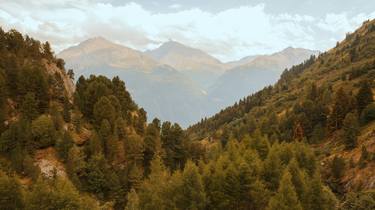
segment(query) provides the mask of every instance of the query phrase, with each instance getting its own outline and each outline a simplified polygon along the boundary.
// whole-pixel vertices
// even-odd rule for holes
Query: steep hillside
[[[211,118],[204,120],[188,129],[189,136],[194,139],[207,139],[224,143],[230,137],[240,140],[249,135],[254,135],[255,130],[266,136],[271,143],[276,141],[285,142],[303,141],[311,145],[318,156],[325,181],[340,198],[352,200],[355,195],[346,193],[361,190],[373,190],[375,186],[375,135],[375,108],[374,99],[375,77],[375,21],[366,21],[360,28],[353,33],[348,33],[345,40],[337,44],[335,48],[310,59],[283,72],[277,83],[253,94],[240,101],[234,105],[223,110]],[[358,201],[357,205],[363,201]]]
[[[160,47],[150,51],[147,51],[146,53],[161,63],[169,65],[185,74],[194,81],[198,83],[201,87],[206,88],[210,86],[218,76],[222,74],[225,70],[226,66],[217,59],[198,49],[193,48],[189,47],[177,42],[173,41],[169,41],[161,45]]]
[[[228,70],[218,78],[208,91],[209,97],[219,105],[218,107],[222,108],[230,105],[247,95],[251,94],[267,86],[275,83],[279,78],[283,70],[292,66],[300,63],[307,59],[312,55],[317,55],[319,52],[310,50],[298,48],[293,48],[289,47],[279,52],[269,55],[261,55],[253,57],[249,57],[239,61],[243,65],[237,65],[233,68]]]

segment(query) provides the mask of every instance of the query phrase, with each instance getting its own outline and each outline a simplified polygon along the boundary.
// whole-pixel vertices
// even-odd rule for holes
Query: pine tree
[[[146,131],[146,135],[144,139],[145,148],[144,153],[144,165],[146,170],[146,174],[148,174],[150,163],[152,159],[153,159],[155,155],[160,155],[161,151],[161,147],[160,130],[160,123],[156,122],[154,123],[150,123],[147,127]]]
[[[88,144],[88,150],[89,156],[97,155],[102,154],[103,154],[103,143],[100,138],[96,132],[95,131],[92,135]]]
[[[182,174],[181,181],[181,185],[179,189],[180,194],[178,198],[177,203],[178,208],[183,209],[197,210],[201,210],[205,209],[206,203],[206,196],[203,185],[201,176],[198,171],[198,168],[192,162],[188,161],[186,165]]]
[[[298,199],[295,189],[291,181],[291,177],[290,173],[286,170],[284,173],[282,178],[276,195],[271,198],[266,209],[269,210],[302,210],[302,208],[301,204]]]
[[[344,120],[346,115],[351,111],[351,102],[349,97],[345,92],[343,88],[340,88],[337,92],[331,114],[330,113],[329,123],[331,130],[333,130],[340,129]]]
[[[267,157],[264,162],[263,167],[262,173],[264,181],[266,182],[268,188],[272,190],[276,190],[278,188],[280,179],[282,174],[282,163],[277,153],[278,153],[278,145],[274,144],[271,149],[267,156]]]
[[[162,162],[161,158],[159,156],[155,156],[151,162],[150,169],[151,171],[148,178],[142,184],[139,190],[140,203],[141,209],[148,210],[158,209],[163,210],[167,210],[167,203],[169,199],[166,193],[168,187],[168,183],[170,178],[169,174],[166,169]]]
[[[358,113],[361,114],[363,109],[368,105],[372,103],[373,101],[373,95],[371,87],[369,82],[367,81],[366,81],[362,83],[358,92],[356,96],[357,105]]]
[[[143,140],[139,135],[135,134],[131,135],[130,135],[124,143],[124,147],[127,152],[127,154],[126,159],[129,165],[131,165],[135,164],[139,166],[141,166],[143,165],[144,157],[144,144]]]
[[[253,139],[251,143],[252,147],[257,151],[262,160],[264,160],[267,156],[268,153],[270,149],[270,146],[268,141],[266,137],[262,136],[260,130],[256,130],[254,134],[252,139]]]
[[[77,185],[80,185],[80,179],[81,177],[85,172],[87,164],[85,160],[87,158],[86,157],[82,150],[75,146],[74,146],[70,148],[68,155],[67,164],[66,162],[67,170],[68,174],[73,183]]]
[[[161,136],[162,146],[166,154],[165,155],[165,162],[166,166],[167,166],[174,170],[179,168],[183,168],[186,158],[186,156],[184,148],[184,134],[182,128],[177,124],[176,123],[172,125],[170,122],[164,122],[162,126],[161,132]]]
[[[39,115],[38,108],[38,102],[36,98],[34,93],[30,92],[28,92],[24,97],[21,107],[21,111],[24,118],[30,121],[34,119]]]
[[[371,103],[373,104],[370,104],[362,111],[361,116],[361,122],[362,124],[366,124],[375,120],[375,103]]]
[[[328,210],[335,209],[336,205],[336,199],[333,193],[328,189],[324,187],[320,177],[320,173],[315,173],[313,177],[309,180],[308,185],[307,200],[305,209],[314,210]]]
[[[23,194],[22,196],[21,188],[18,182],[13,178],[9,177],[6,175],[1,171],[0,172],[0,205],[1,209],[23,209],[24,207]]]
[[[139,198],[135,190],[134,189],[130,189],[132,190],[128,193],[127,198],[127,204],[125,208],[125,210],[140,210],[140,203]]]
[[[70,121],[71,123],[70,105],[70,104],[68,100],[69,99],[64,98],[63,109],[63,115],[64,121],[69,123]]]
[[[51,49],[50,43],[48,41],[44,43],[43,46],[43,53],[45,58],[49,60],[51,60],[53,57],[53,53]]]
[[[4,123],[6,116],[6,108],[5,104],[6,100],[6,83],[0,71],[0,133],[2,133],[3,132],[5,128]]]
[[[55,127],[51,118],[46,115],[42,115],[36,119],[32,121],[31,128],[32,135],[33,139],[34,148],[42,148],[50,146],[54,144],[55,142],[56,132]]]
[[[65,131],[62,138],[60,138],[57,142],[56,147],[59,155],[61,159],[65,161],[67,160],[69,151],[71,147],[72,147],[74,143],[72,138],[69,132],[67,131]]]
[[[118,179],[108,165],[105,158],[101,155],[93,155],[89,160],[87,164],[85,178],[86,185],[86,189],[90,192],[94,193],[101,198],[106,198],[118,189],[119,187]]]
[[[112,122],[113,124],[116,118],[116,111],[115,107],[111,104],[111,102],[108,97],[103,96],[96,102],[94,106],[93,111],[95,122],[97,126],[100,126],[103,120],[106,120],[111,123]]]
[[[359,128],[357,115],[352,113],[348,113],[345,118],[343,124],[343,136],[342,136],[345,143],[347,149],[352,149],[356,146],[357,142],[357,137],[359,134]]]
[[[331,166],[331,172],[332,176],[336,179],[340,179],[343,175],[345,168],[345,163],[344,159],[337,156],[336,155],[332,161]]]
[[[359,164],[360,168],[364,168],[366,166],[366,162],[369,158],[369,155],[370,157],[368,150],[367,152],[366,146],[362,145],[361,150],[361,156],[359,162]]]
[[[301,170],[298,165],[298,163],[294,157],[290,162],[288,166],[288,170],[291,175],[291,180],[295,188],[298,198],[301,202],[304,207],[305,207],[305,203],[307,198],[307,191],[308,187],[306,183],[305,182],[305,176],[306,176]]]

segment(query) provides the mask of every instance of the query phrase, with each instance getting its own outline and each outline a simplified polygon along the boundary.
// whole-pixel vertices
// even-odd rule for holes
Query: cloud
[[[231,8],[214,13],[203,10],[199,8],[183,9],[180,4],[173,4],[169,6],[172,10],[167,12],[160,12],[150,11],[135,2],[118,5],[90,0],[76,1],[71,0],[53,1],[46,0],[34,1],[19,0],[11,1],[0,0],[0,25],[6,29],[14,28],[44,41],[49,40],[54,48],[58,51],[91,37],[103,36],[109,39],[140,50],[145,50],[155,47],[164,41],[172,39],[206,51],[224,61],[241,58],[248,55],[270,53],[280,50],[289,46],[323,50],[333,46],[337,40],[342,39],[346,32],[353,30],[361,24],[364,20],[375,17],[375,12],[370,14],[358,14],[354,16],[344,12],[327,14],[323,17],[316,17],[305,15],[283,13],[279,14],[271,14],[266,12],[267,5],[263,4]]]
[[[173,4],[168,7],[171,9],[180,9],[182,6],[183,5],[177,4]]]

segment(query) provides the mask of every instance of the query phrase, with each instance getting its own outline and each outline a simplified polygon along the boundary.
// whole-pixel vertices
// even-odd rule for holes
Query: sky
[[[89,38],[100,36],[120,44],[142,51],[155,48],[170,39],[203,50],[216,57],[224,62],[239,59],[246,56],[260,54],[267,54],[279,51],[289,46],[324,51],[334,46],[338,40],[342,40],[347,32],[352,32],[366,20],[375,18],[375,0],[229,0],[99,0],[5,0],[0,0],[0,25],[5,31],[14,28],[33,37],[42,41],[49,41],[56,52],[77,44]]]

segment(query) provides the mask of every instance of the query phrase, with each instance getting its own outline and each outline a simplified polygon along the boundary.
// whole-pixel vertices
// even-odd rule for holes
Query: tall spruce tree
[[[358,118],[356,114],[352,113],[348,113],[345,118],[343,122],[343,136],[342,136],[345,143],[347,149],[352,149],[356,146],[357,142],[357,137],[359,134],[359,127]]]
[[[367,81],[366,81],[362,83],[358,92],[356,96],[356,98],[358,113],[360,114],[367,105],[372,103],[373,101],[373,95],[371,87],[369,82]]]
[[[276,195],[271,198],[266,209],[269,210],[301,210],[303,209],[295,191],[295,189],[292,183],[290,173],[286,170],[285,170],[282,178]]]

